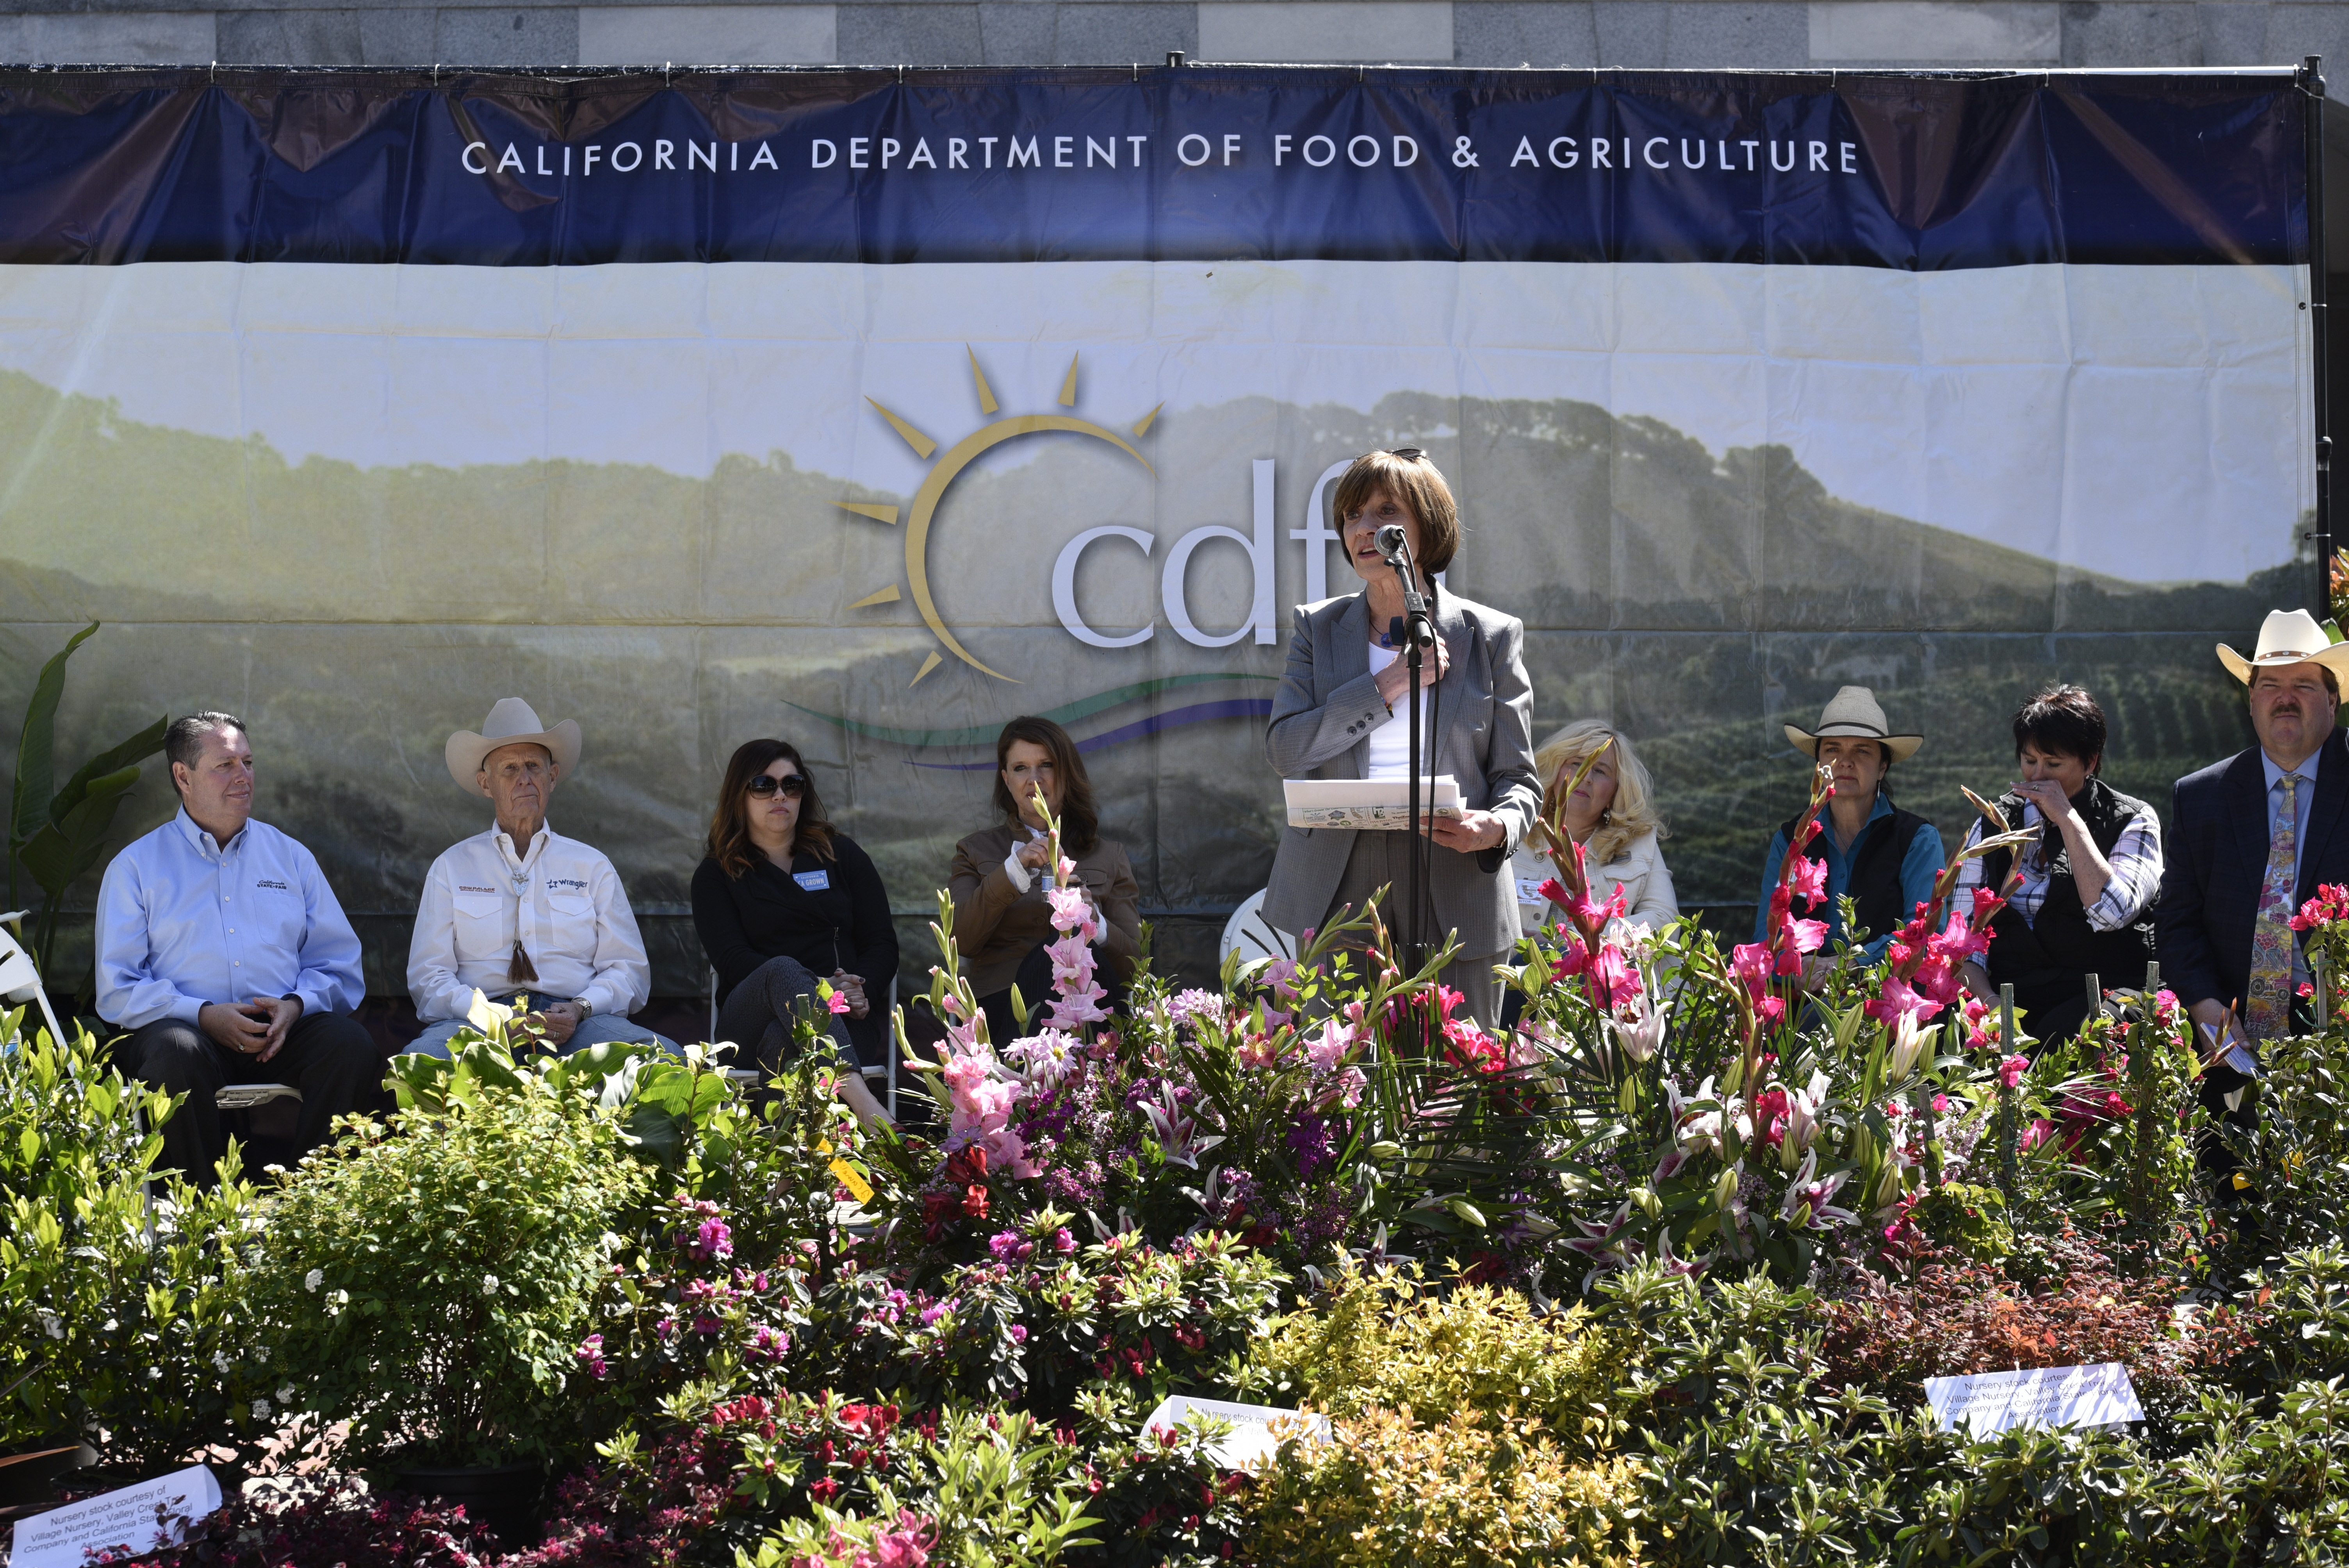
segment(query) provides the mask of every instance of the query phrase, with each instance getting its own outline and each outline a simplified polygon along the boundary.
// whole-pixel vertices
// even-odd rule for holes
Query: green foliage
[[[868,1520],[851,1522],[819,1503],[812,1515],[785,1520],[746,1562],[747,1568],[783,1568],[811,1557],[821,1563],[846,1563],[880,1531],[899,1526],[907,1511],[901,1498],[918,1496],[926,1507],[918,1516],[935,1534],[928,1562],[957,1568],[1046,1568],[1076,1546],[1095,1543],[1082,1495],[1086,1489],[1065,1447],[1040,1435],[1032,1419],[1025,1415],[977,1408],[947,1412],[935,1438],[912,1451],[900,1482],[880,1489],[878,1508]]]
[[[7,903],[15,905],[20,866],[45,893],[37,937],[30,945],[35,957],[47,965],[67,890],[97,863],[120,803],[140,777],[140,762],[161,749],[169,723],[168,716],[85,761],[60,788],[56,788],[56,720],[69,656],[99,628],[96,621],[75,634],[45,665],[37,677],[20,732],[6,836]]]
[[[250,1249],[253,1332],[303,1408],[328,1422],[349,1421],[349,1453],[363,1463],[398,1457],[422,1463],[499,1463],[555,1452],[579,1439],[579,1418],[562,1398],[597,1293],[623,1243],[616,1229],[640,1201],[648,1176],[625,1149],[618,1121],[572,1084],[476,1056],[477,1071],[450,1074],[445,1099],[400,1110],[388,1130],[370,1121],[350,1124],[338,1143],[308,1158],[274,1197]]]
[[[1930,1240],[1951,1247],[1978,1262],[1992,1263],[2012,1252],[2015,1234],[2006,1220],[2003,1197],[1996,1188],[1951,1181],[1923,1194],[1909,1212],[1908,1218]]]
[[[1532,1422],[1485,1422],[1462,1409],[1439,1425],[1423,1425],[1410,1410],[1370,1409],[1340,1422],[1334,1444],[1288,1441],[1248,1500],[1257,1524],[1242,1553],[1247,1562],[1289,1568],[1598,1568],[1649,1562],[1640,1545],[1638,1468],[1623,1459],[1580,1461]]]
[[[1308,1403],[1331,1416],[1352,1418],[1374,1408],[1464,1412],[1498,1429],[1512,1416],[1528,1418],[1576,1452],[1607,1447],[1617,1434],[1609,1410],[1616,1384],[1614,1350],[1581,1305],[1543,1314],[1520,1292],[1464,1284],[1442,1291],[1427,1289],[1420,1268],[1362,1270],[1349,1260],[1320,1301],[1277,1321],[1252,1349],[1238,1381],[1247,1397],[1278,1404]]]

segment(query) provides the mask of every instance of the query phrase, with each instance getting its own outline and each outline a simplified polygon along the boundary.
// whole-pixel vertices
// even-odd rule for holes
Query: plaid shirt
[[[2112,873],[2100,896],[2085,909],[2090,929],[2108,933],[2134,923],[2151,903],[2159,890],[2163,863],[2158,820],[2149,807],[2134,813],[2106,856]],[[2021,879],[2009,897],[2010,906],[2029,924],[2033,924],[2047,892],[2048,879],[2035,847],[2028,844],[2015,847]],[[1984,884],[1983,857],[1964,861],[1956,885],[1957,907],[1964,908],[1972,890]],[[1978,818],[1963,843],[1970,847],[1980,841],[1988,825]],[[2024,827],[2042,822],[2036,806],[2024,804]],[[2053,841],[2061,846],[2060,832]]]

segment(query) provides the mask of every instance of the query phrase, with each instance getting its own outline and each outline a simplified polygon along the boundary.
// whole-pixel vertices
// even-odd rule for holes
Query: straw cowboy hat
[[[2270,611],[2261,627],[2254,654],[2248,659],[2222,644],[2216,650],[2223,665],[2240,680],[2249,685],[2254,669],[2314,661],[2333,670],[2336,676],[2349,675],[2349,644],[2335,644],[2306,609]]]
[[[527,742],[541,745],[550,752],[559,774],[567,773],[575,766],[582,750],[582,729],[575,720],[566,720],[548,729],[533,708],[519,697],[501,698],[491,710],[479,733],[463,729],[450,736],[444,753],[450,774],[467,794],[479,793],[477,777],[488,754],[503,746]]]
[[[1792,723],[1782,727],[1790,744],[1816,758],[1820,740],[1830,738],[1860,738],[1878,741],[1886,748],[1891,761],[1899,762],[1913,754],[1923,742],[1921,734],[1890,734],[1885,713],[1868,688],[1847,685],[1825,707],[1816,730],[1806,730]]]

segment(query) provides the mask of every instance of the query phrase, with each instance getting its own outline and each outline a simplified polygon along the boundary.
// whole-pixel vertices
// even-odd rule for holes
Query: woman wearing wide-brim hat
[[[1796,900],[1795,915],[1826,921],[1830,945],[1844,937],[1840,900],[1853,898],[1858,924],[1868,934],[1863,957],[1873,962],[1897,929],[1913,915],[1917,904],[1929,899],[1944,861],[1942,841],[1933,824],[1894,805],[1885,783],[1889,768],[1915,754],[1924,737],[1894,732],[1871,690],[1846,686],[1827,704],[1815,730],[1787,723],[1783,729],[1789,742],[1831,771],[1836,790],[1822,815],[1822,830],[1806,852],[1828,865],[1824,909]],[[1767,935],[1768,912],[1795,823],[1792,818],[1776,830],[1765,857],[1754,939],[1758,942]]]

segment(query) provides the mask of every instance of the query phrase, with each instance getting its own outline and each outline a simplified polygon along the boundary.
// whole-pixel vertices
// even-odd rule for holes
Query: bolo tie
[[[523,943],[521,932],[523,901],[526,896],[531,873],[525,869],[511,873],[510,877],[517,897],[515,938],[509,964],[509,978],[518,988],[539,982],[539,976],[534,965]]]

